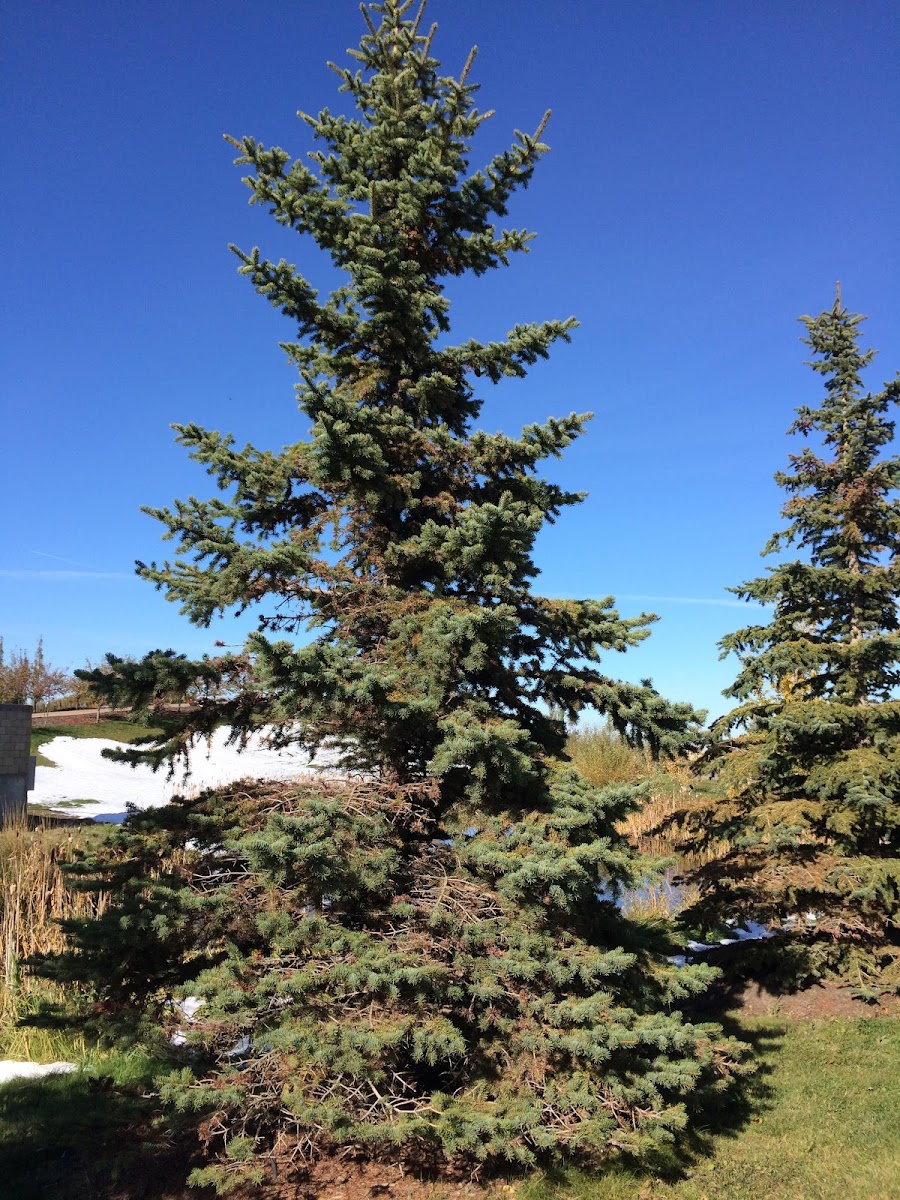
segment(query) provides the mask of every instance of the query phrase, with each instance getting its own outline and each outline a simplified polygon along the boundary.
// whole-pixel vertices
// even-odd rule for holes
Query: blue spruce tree
[[[459,80],[441,74],[420,14],[410,20],[409,1],[387,0],[363,10],[367,26],[352,69],[334,68],[357,114],[305,116],[317,144],[309,165],[249,137],[234,141],[253,201],[326,254],[346,283],[323,298],[292,264],[237,249],[241,272],[296,330],[284,347],[299,371],[299,405],[311,422],[309,437],[273,454],[188,424],[178,438],[215,479],[219,496],[153,511],[180,550],[173,562],[138,566],[197,625],[251,605],[263,615],[242,653],[195,662],[161,651],[92,678],[110,699],[148,709],[163,694],[192,687],[202,700],[189,712],[167,717],[167,734],[129,757],[161,764],[224,722],[237,738],[266,725],[277,742],[338,748],[345,778],[218,790],[126,821],[117,862],[97,876],[116,888],[116,900],[102,921],[70,928],[78,950],[57,968],[89,981],[108,1021],[139,1011],[149,1022],[171,1022],[170,998],[192,991],[206,1000],[191,1028],[196,1057],[163,1085],[170,1102],[200,1112],[212,1162],[196,1180],[254,1177],[261,1160],[298,1162],[342,1145],[362,1153],[530,1163],[540,1156],[600,1157],[667,1144],[684,1127],[688,1103],[734,1074],[736,1049],[715,1026],[687,1022],[677,1004],[707,987],[707,967],[675,968],[646,931],[623,918],[615,899],[646,871],[617,825],[640,801],[640,788],[588,786],[567,764],[565,720],[593,705],[626,737],[657,755],[676,749],[696,727],[693,709],[603,675],[596,657],[640,642],[652,617],[621,619],[610,600],[553,600],[534,591],[533,541],[542,526],[580,498],[537,475],[539,461],[560,454],[582,430],[585,416],[551,419],[512,437],[475,430],[482,384],[520,375],[574,330],[574,319],[515,326],[503,341],[450,344],[446,280],[505,266],[533,235],[494,226],[545,152],[541,125],[477,171],[469,171],[470,145],[482,121],[467,63]]]

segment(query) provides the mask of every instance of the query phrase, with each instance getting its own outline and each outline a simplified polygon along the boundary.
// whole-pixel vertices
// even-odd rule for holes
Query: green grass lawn
[[[153,1075],[164,1065],[137,1053],[114,1053],[104,1058],[93,1057],[80,1072],[34,1080],[12,1081],[0,1087],[0,1195],[5,1200],[101,1200],[111,1197],[133,1200],[200,1200],[200,1196],[182,1186],[184,1176],[180,1164],[191,1149],[177,1145],[177,1131],[159,1120],[152,1088]]]
[[[752,1088],[750,1111],[742,1125],[726,1133],[709,1130],[711,1152],[685,1165],[680,1178],[661,1179],[645,1173],[622,1171],[600,1176],[575,1171],[559,1179],[537,1178],[522,1186],[519,1200],[851,1200],[900,1200],[900,1019],[873,1019],[811,1021],[758,1019],[741,1022],[751,1040],[757,1042],[759,1071]]]
[[[59,724],[33,725],[31,736],[31,754],[36,756],[38,765],[45,766],[56,766],[53,762],[41,753],[41,748],[56,737],[101,738],[127,743],[131,743],[141,737],[160,732],[157,728],[120,720],[109,720],[97,723],[65,725]]]

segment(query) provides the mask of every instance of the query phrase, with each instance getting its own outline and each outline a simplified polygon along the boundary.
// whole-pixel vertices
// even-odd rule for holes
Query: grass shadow
[[[49,828],[58,828],[91,825],[96,823],[91,817],[75,815],[62,810],[63,806],[71,807],[71,802],[63,801],[57,806],[50,807],[43,805],[28,803],[25,819],[29,831],[41,830]],[[85,801],[80,803],[97,803],[97,801]]]
[[[0,1087],[0,1176],[4,1200],[153,1200],[201,1200],[211,1194],[204,1189],[187,1189],[183,1183],[197,1145],[196,1130],[177,1129],[161,1116],[147,1078],[138,1077],[122,1083],[107,1075],[87,1071],[32,1079],[14,1080]]]

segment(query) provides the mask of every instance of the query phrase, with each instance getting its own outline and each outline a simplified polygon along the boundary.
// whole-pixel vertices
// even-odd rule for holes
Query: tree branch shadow
[[[3,1200],[152,1200],[180,1200],[188,1196],[201,1200],[211,1195],[207,1189],[187,1189],[183,1183],[197,1151],[197,1138],[191,1121],[182,1119],[180,1129],[163,1116],[146,1083],[118,1084],[110,1076],[77,1072],[12,1081],[0,1087],[0,1172]]]

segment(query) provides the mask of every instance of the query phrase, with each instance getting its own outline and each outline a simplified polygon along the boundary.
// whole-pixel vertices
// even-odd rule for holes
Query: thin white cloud
[[[27,581],[27,580],[62,581],[91,579],[114,580],[127,580],[137,578],[133,572],[117,572],[82,570],[47,569],[0,569],[0,577],[8,579]]]
[[[137,578],[136,573],[132,572],[50,569],[0,569],[0,578],[27,580],[56,580],[61,581],[91,579],[116,580],[132,580]],[[738,599],[722,598],[616,593],[615,600],[657,604],[676,604],[747,609],[769,607],[755,602],[746,602]]]
[[[88,565],[80,561],[46,552],[38,550],[31,549],[30,553],[36,556],[60,562],[67,563],[76,567],[86,568]]]
[[[616,600],[629,600],[659,604],[680,604],[700,606],[712,606],[744,609],[749,608],[762,608],[767,607],[755,602],[749,602],[738,599],[676,596],[669,596],[620,593],[616,595]]]

